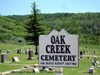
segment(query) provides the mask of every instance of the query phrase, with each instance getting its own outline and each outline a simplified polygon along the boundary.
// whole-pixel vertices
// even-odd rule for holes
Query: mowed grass
[[[17,45],[12,45],[6,44],[8,45],[1,44],[0,47],[1,50],[3,47],[2,53],[7,53],[7,49],[11,50],[11,53],[8,54],[8,63],[0,63],[0,72],[3,72],[11,70],[19,69],[24,68],[25,65],[27,65],[31,66],[35,64],[38,64],[38,58],[37,60],[38,55],[35,55],[33,54],[35,58],[35,60],[27,60],[28,56],[28,54],[20,53],[22,54],[17,54],[16,47],[17,49],[21,49],[23,48],[25,50],[31,48],[35,50],[33,46],[31,45],[21,45],[23,46]],[[87,56],[83,56],[83,59],[79,61],[79,67],[77,68],[70,68],[64,67],[63,70],[63,75],[90,75],[88,72],[89,72],[90,65],[91,67],[92,65],[92,61],[94,61],[94,57],[93,56],[88,59],[87,60]],[[92,54],[94,50],[96,50],[96,54],[95,54],[96,56],[100,56],[100,50],[99,52],[100,48],[99,45],[80,45],[79,47],[79,51],[88,50],[89,50],[89,53],[84,55],[92,55],[94,54]],[[32,70],[28,71],[26,71],[22,72],[9,74],[10,75],[26,75],[30,74],[28,75],[33,75]],[[48,72],[50,73],[44,72],[40,72],[42,73],[34,73],[34,75],[56,75],[56,73],[54,72]],[[97,64],[94,68],[94,74],[91,75],[94,75],[100,75],[100,68],[97,67]],[[12,58],[13,56],[17,56],[19,58],[20,62],[12,62]],[[98,57],[98,61],[100,62],[100,57]],[[1,57],[0,59],[1,61]],[[41,69],[40,67],[39,69]]]
[[[84,56],[82,60],[79,61],[79,67],[77,68],[68,68],[64,67],[63,70],[63,75],[90,75],[88,72],[89,72],[89,69],[91,65],[92,67],[92,62],[94,58],[95,57],[90,57],[88,60],[87,57]],[[28,71],[16,73],[8,74],[11,75],[28,75],[26,74],[33,75],[33,74],[36,75],[56,75],[56,73],[54,72],[46,72],[36,73],[32,73],[32,70],[31,70],[29,71]],[[97,64],[94,68],[94,74],[91,75],[94,75],[100,75],[100,68],[97,67]],[[100,62],[100,57],[99,60]]]
[[[8,48],[10,51],[11,49],[11,53],[8,53],[8,62],[6,63],[0,63],[0,68],[0,72],[3,72],[12,70],[24,68],[24,66],[28,64],[29,65],[37,64],[38,60],[37,59],[38,56],[33,55],[35,58],[35,60],[27,60],[29,56],[27,55],[29,54],[24,54],[24,52],[20,53],[22,54],[17,54],[17,50],[20,49],[24,49],[25,52],[25,50],[30,48],[34,50],[34,47],[31,45],[22,45],[24,46],[16,45],[4,44],[0,44],[0,49],[2,49],[1,53],[7,53]],[[12,57],[18,57],[20,61],[21,62],[12,62]],[[1,56],[0,58],[0,62],[1,62]]]
[[[90,57],[88,60],[87,57],[84,56],[82,60],[79,61],[79,67],[77,68],[64,68],[64,74],[62,75],[91,75],[88,73],[89,71],[90,66],[92,66],[92,62],[94,58],[95,57]],[[94,70],[95,70],[93,75],[100,75],[100,67],[99,69],[96,65],[94,68]],[[99,60],[100,62],[100,57]]]

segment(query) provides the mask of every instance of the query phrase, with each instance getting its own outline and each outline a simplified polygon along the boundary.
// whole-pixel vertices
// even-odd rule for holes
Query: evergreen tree
[[[30,15],[29,16],[30,20],[26,23],[26,29],[28,30],[28,34],[29,34],[26,38],[26,39],[31,41],[35,46],[36,50],[35,54],[37,55],[38,53],[37,48],[39,40],[39,35],[44,34],[44,29],[39,22],[39,21],[42,19],[38,17],[38,16],[40,12],[40,10],[35,8],[37,7],[35,2],[33,2],[32,7],[32,12],[31,10],[32,14]]]

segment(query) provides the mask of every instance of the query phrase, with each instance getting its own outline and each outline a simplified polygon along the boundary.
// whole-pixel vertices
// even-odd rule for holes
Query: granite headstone
[[[34,60],[33,54],[33,50],[29,50],[29,58],[27,59],[31,60]]]
[[[1,61],[2,63],[6,63],[8,60],[8,55],[4,53],[2,54],[1,55]]]
[[[21,50],[17,50],[17,54],[21,54]]]

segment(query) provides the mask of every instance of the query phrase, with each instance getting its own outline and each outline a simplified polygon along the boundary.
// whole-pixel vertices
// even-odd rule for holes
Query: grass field
[[[35,60],[27,60],[28,56],[28,54],[20,53],[22,54],[17,54],[17,51],[15,50],[20,49],[24,48],[23,49],[25,50],[30,48],[34,49],[35,48],[31,45],[21,45],[23,46],[18,45],[2,44],[0,44],[0,49],[2,49],[2,53],[7,53],[7,49],[11,50],[11,53],[8,54],[8,63],[0,63],[0,72],[3,72],[13,70],[24,68],[25,65],[27,65],[31,66],[35,64],[38,64],[38,60],[37,57],[39,56],[35,55],[34,54]],[[79,47],[79,51],[88,50],[89,50],[89,53],[84,55],[93,55],[93,56],[92,56],[88,59],[87,60],[87,56],[83,56],[83,59],[79,61],[79,67],[77,68],[70,68],[64,67],[63,70],[63,75],[90,75],[88,72],[91,65],[92,67],[92,61],[94,60],[93,53],[94,50],[96,50],[96,56],[100,56],[100,49],[99,45],[80,45]],[[17,73],[8,74],[11,75],[25,75],[30,74],[28,75],[33,75],[32,70],[28,70],[30,71],[26,71]],[[38,74],[39,73],[34,73],[34,75],[56,75],[56,73],[52,71],[48,73],[46,72],[42,72]],[[94,74],[92,75],[100,75],[100,68],[97,67],[97,64],[94,68]],[[12,58],[13,56],[17,56],[19,58],[20,62],[12,62]],[[100,57],[98,57],[98,61],[100,62]],[[1,61],[1,57],[0,59]]]

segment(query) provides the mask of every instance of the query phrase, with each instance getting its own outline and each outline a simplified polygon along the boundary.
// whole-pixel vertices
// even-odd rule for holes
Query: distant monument
[[[25,54],[28,54],[29,52],[28,48],[25,52]]]
[[[81,60],[83,56],[83,52],[81,51],[80,51],[80,56]]]
[[[10,53],[11,51],[12,50],[7,50],[7,53]]]
[[[21,50],[17,50],[17,54],[21,54]]]
[[[96,54],[96,51],[94,49],[94,54]]]
[[[34,60],[33,54],[33,50],[29,50],[29,56],[28,60]]]

